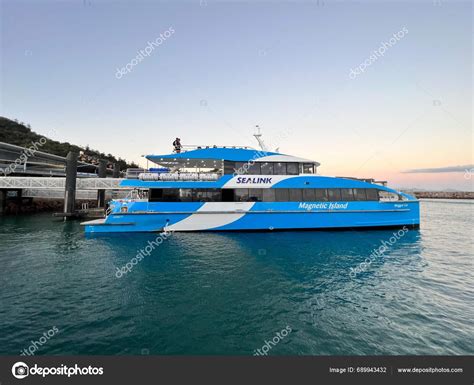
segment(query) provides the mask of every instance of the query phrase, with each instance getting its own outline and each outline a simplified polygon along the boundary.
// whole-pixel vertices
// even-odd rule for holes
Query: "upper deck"
[[[183,152],[159,155],[146,155],[145,158],[157,164],[169,167],[192,168],[196,167],[201,168],[214,168],[225,162],[241,162],[274,163],[304,163],[311,164],[317,167],[320,163],[311,160],[288,155],[276,152],[258,150],[246,147],[208,146],[197,146],[189,150],[185,147]]]
[[[147,155],[146,158],[162,167],[150,170],[139,175],[139,180],[126,180],[122,182],[123,186],[145,189],[197,189],[288,188],[292,189],[311,188],[346,188],[371,189],[375,188],[380,191],[395,193],[393,189],[387,187],[385,182],[378,182],[372,179],[363,179],[343,177],[332,177],[317,175],[317,167],[321,164],[315,161],[280,153],[239,147],[195,146],[194,148],[177,153],[158,155]]]

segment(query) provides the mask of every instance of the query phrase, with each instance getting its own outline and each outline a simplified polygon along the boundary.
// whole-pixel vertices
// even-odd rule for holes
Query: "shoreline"
[[[433,192],[427,191],[419,192],[408,192],[406,193],[413,195],[418,199],[474,199],[474,192]]]

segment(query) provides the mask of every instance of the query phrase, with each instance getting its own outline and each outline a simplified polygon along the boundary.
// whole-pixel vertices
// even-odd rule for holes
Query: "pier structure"
[[[96,201],[98,207],[104,209],[106,204],[106,198],[120,198],[126,196],[130,188],[124,189],[119,186],[122,179],[119,164],[114,164],[112,169],[107,169],[107,160],[99,160],[99,165],[90,164],[78,161],[78,153],[69,152],[67,156],[63,157],[39,151],[30,151],[26,148],[0,142],[0,215],[5,213],[7,203],[14,202],[17,211],[25,200],[42,199],[64,200],[62,216],[67,217],[74,216],[76,212],[76,202],[81,200]]]
[[[64,213],[73,214],[76,203],[80,201],[96,201],[99,191],[103,191],[105,197],[112,199],[125,198],[130,192],[131,188],[127,187],[121,187],[120,183],[125,179],[121,178],[77,178],[75,181],[75,190],[72,190],[73,186],[69,185],[66,177],[56,177],[52,178],[42,177],[0,177],[0,214],[3,214],[7,200],[13,200],[19,204],[23,198],[52,199],[60,201],[64,200]]]
[[[51,154],[37,150],[31,149],[2,142],[0,142],[0,176],[39,176],[48,177],[65,176],[66,157]],[[77,161],[78,171],[84,175],[92,175],[96,174],[97,165]]]

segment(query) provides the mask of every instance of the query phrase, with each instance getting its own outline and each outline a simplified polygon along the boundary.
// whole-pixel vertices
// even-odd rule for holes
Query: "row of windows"
[[[219,202],[222,201],[222,190],[218,189],[149,189],[149,202],[157,202],[161,201],[168,202],[190,202],[195,201],[200,202],[215,201]]]
[[[304,189],[278,189],[235,189],[235,201],[252,201],[275,202],[299,202],[304,201],[308,202],[345,201],[379,201],[378,189],[314,189],[310,188]]]
[[[341,189],[337,188],[323,189],[314,189],[310,188],[304,189],[241,189],[151,189],[149,193],[149,202],[161,201],[184,202],[250,202],[254,201],[273,202],[303,202],[350,201],[379,201],[378,189]]]
[[[310,163],[301,163],[269,162],[254,162],[253,164],[248,162],[230,162],[226,161],[224,165],[224,174],[231,174],[235,173],[241,175],[298,175],[302,173],[307,174],[315,174],[316,172],[315,165]]]

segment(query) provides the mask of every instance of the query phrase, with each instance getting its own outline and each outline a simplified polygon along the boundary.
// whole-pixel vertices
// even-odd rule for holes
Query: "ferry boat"
[[[146,155],[147,159],[160,167],[140,173],[136,179],[124,179],[120,185],[134,189],[130,198],[111,200],[105,218],[84,222],[86,233],[184,231],[256,231],[338,229],[356,229],[399,227],[420,227],[419,201],[414,197],[387,187],[386,183],[345,177],[330,177],[317,174],[318,162],[281,153],[244,147],[193,146],[177,153],[161,155]]]

